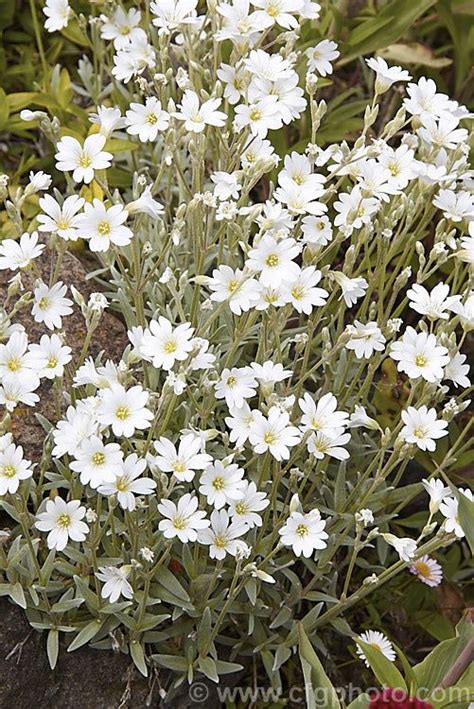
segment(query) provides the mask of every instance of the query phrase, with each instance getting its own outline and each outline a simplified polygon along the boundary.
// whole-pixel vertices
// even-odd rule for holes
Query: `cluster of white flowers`
[[[36,407],[41,378],[58,380],[62,410],[53,423],[40,479],[9,432],[0,441],[0,501],[34,500],[34,543],[67,555],[66,574],[83,552],[91,590],[100,582],[102,599],[142,608],[129,627],[140,633],[154,574],[175,560],[191,587],[202,574],[222,624],[228,606],[216,601],[222,577],[232,600],[245,588],[254,607],[257,584],[285,584],[294,563],[322,582],[344,545],[361,554],[375,537],[428,586],[441,582],[441,567],[427,553],[464,536],[458,496],[473,497],[435,478],[425,483],[431,499],[427,529],[417,540],[389,532],[396,505],[381,507],[380,488],[387,497],[414,456],[433,473],[450,462],[465,440],[449,423],[468,406],[469,367],[461,347],[474,324],[474,296],[468,283],[474,260],[474,186],[467,160],[468,112],[424,77],[414,82],[407,71],[374,57],[366,62],[374,75],[374,100],[365,113],[362,132],[354,143],[316,144],[328,106],[315,98],[321,77],[329,77],[340,54],[335,42],[325,39],[302,51],[297,43],[300,25],[318,20],[321,7],[310,0],[222,0],[199,16],[197,0],[150,2],[151,26],[138,8],[116,8],[89,23],[103,52],[96,90],[100,105],[84,105],[88,118],[81,135],[42,116],[57,171],[65,174],[55,190],[48,174],[32,174],[23,195],[42,191],[33,229],[0,241],[0,269],[13,272],[12,286],[25,270],[37,273],[40,254],[51,251],[58,260],[49,284],[37,279],[31,296],[20,299],[37,323],[54,332],[32,345],[8,301],[3,307],[0,352],[0,404],[13,413],[18,403]],[[109,289],[83,309],[90,339],[109,300],[127,324],[129,344],[115,361],[90,358],[87,348],[75,359],[60,328],[75,307],[57,273],[67,242],[82,240],[96,256]],[[280,158],[273,137],[304,116],[311,136]],[[50,33],[67,27],[75,15],[67,0],[46,0],[46,28]],[[398,114],[376,129],[379,99],[395,82],[404,94]],[[8,204],[21,223],[22,190]],[[165,605],[174,591],[168,575],[161,581]],[[439,440],[450,435],[441,458],[434,458]],[[368,635],[391,660],[393,649]],[[351,580],[355,555],[347,571],[344,598]],[[78,72],[87,89],[87,59]],[[22,111],[26,125],[38,116]],[[254,188],[267,186],[261,202]]]

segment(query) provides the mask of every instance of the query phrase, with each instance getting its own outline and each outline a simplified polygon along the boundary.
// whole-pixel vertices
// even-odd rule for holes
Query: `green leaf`
[[[364,693],[363,695],[359,695],[356,699],[347,706],[347,709],[369,709],[370,701],[370,697]]]
[[[7,127],[9,115],[9,107],[5,91],[0,87],[0,131]]]
[[[203,658],[201,656],[198,660],[198,668],[203,674],[217,684],[219,681],[219,675],[218,675],[215,661],[211,657],[207,657]]]
[[[177,598],[189,604],[191,600],[187,592],[168,568],[162,567],[158,569],[155,575],[155,580]]]
[[[323,689],[325,696],[325,703],[324,705],[326,709],[340,709],[340,703],[338,699],[336,691],[328,677],[301,624],[298,624],[298,637],[299,653],[303,671],[305,682],[306,701],[308,709],[315,709],[317,705],[315,697],[315,689]]]
[[[407,686],[403,677],[393,662],[387,659],[383,653],[377,648],[358,639],[357,643],[363,651],[369,665],[378,681],[383,685],[387,687],[407,690]]]
[[[133,661],[135,665],[142,675],[146,677],[148,676],[148,671],[146,663],[144,651],[142,646],[140,642],[136,640],[130,641],[130,653]]]
[[[469,500],[464,494],[458,492],[458,500],[459,504],[458,509],[458,515],[460,524],[465,534],[472,553],[474,554],[474,501]]]
[[[23,589],[20,583],[18,582],[11,586],[9,593],[10,598],[18,605],[24,609],[27,609],[27,604]]]
[[[72,652],[78,649],[92,640],[102,626],[102,621],[98,620],[93,620],[83,627],[77,635],[70,644],[66,652]]]
[[[362,55],[372,53],[381,48],[397,42],[414,24],[422,14],[439,0],[433,0],[394,0],[383,5],[374,17],[364,20],[351,34],[347,45],[343,46],[339,65],[343,65]]]
[[[47,641],[47,654],[51,670],[54,670],[56,666],[59,652],[59,632],[55,629],[51,629],[48,634]]]
[[[441,682],[469,641],[474,638],[474,627],[465,616],[457,626],[457,637],[442,642],[420,663],[413,668],[420,687],[425,687],[431,690],[439,686]]]
[[[197,629],[197,642],[199,653],[203,655],[207,654],[211,640],[211,628],[212,620],[210,608],[206,607],[204,611],[200,622]]]
[[[185,657],[180,657],[175,655],[161,654],[155,654],[151,655],[151,659],[159,665],[159,666],[176,671],[186,673],[188,670],[188,662]]]

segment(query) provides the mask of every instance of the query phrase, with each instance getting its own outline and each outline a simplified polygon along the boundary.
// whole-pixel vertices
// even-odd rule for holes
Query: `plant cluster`
[[[66,87],[76,106],[64,123],[55,113],[26,106],[20,116],[28,129],[37,129],[41,150],[54,157],[54,173],[32,172],[26,185],[11,185],[4,174],[0,188],[7,216],[0,248],[0,269],[8,272],[8,294],[1,308],[0,401],[3,411],[0,445],[0,507],[11,521],[0,549],[1,592],[25,608],[33,627],[48,631],[48,655],[54,668],[63,633],[70,651],[87,643],[126,650],[144,676],[152,664],[174,671],[176,683],[200,673],[216,682],[258,655],[274,687],[299,644],[304,668],[316,666],[308,637],[326,658],[328,633],[345,635],[382,681],[397,657],[393,643],[382,632],[359,621],[367,600],[401,573],[431,588],[442,582],[443,548],[459,543],[465,555],[473,544],[472,491],[451,481],[468,456],[470,380],[465,344],[473,325],[474,201],[468,157],[470,113],[424,76],[415,81],[407,70],[376,57],[367,59],[371,90],[357,137],[321,146],[327,106],[320,94],[329,83],[341,49],[331,39],[300,41],[306,29],[325,21],[318,4],[309,0],[236,0],[199,6],[195,0],[161,0],[127,8],[108,2],[101,16],[77,17],[67,0],[46,0],[45,29],[51,33],[73,28],[85,34],[92,49],[79,60],[76,82],[69,84],[58,66],[51,80]],[[9,429],[19,407],[37,407],[46,380],[57,407],[53,421],[37,416],[44,428],[43,457],[30,462]],[[83,242],[96,260],[99,291],[86,301],[76,287],[68,290],[59,277],[65,251]],[[129,344],[115,361],[89,355],[106,307],[120,315],[126,325]],[[62,321],[80,310],[88,333],[76,354],[65,340]],[[279,155],[273,144],[295,124],[305,125],[309,139]],[[402,521],[412,500],[422,495],[423,513],[408,535]],[[27,311],[45,333],[33,343],[17,316]],[[424,468],[423,480],[408,483],[406,475],[414,459]],[[37,263],[46,252],[53,262],[47,279]],[[24,289],[24,272],[33,275],[33,289]]]

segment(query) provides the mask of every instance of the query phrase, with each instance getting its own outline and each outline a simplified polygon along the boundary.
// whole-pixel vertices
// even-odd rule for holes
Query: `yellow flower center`
[[[20,361],[17,359],[11,359],[7,362],[7,366],[10,371],[15,372],[19,370],[20,366]]]
[[[178,517],[173,520],[173,526],[178,530],[182,530],[186,528],[186,521],[182,518]]]
[[[415,359],[415,362],[418,367],[423,367],[425,366],[427,362],[427,358],[423,355],[422,354],[418,354]]]
[[[277,266],[279,263],[279,258],[277,254],[271,254],[267,257],[265,262],[267,266],[272,268]]]
[[[301,287],[295,286],[296,287],[292,288],[291,293],[292,297],[296,300],[298,300],[302,299],[304,295],[304,291]]]
[[[420,439],[425,437],[425,433],[424,429],[420,427],[421,428],[418,428],[414,429],[413,433],[415,437],[420,438]]]
[[[57,228],[61,230],[64,230],[69,228],[69,223],[64,219],[60,219],[56,224]]]
[[[279,14],[279,11],[277,7],[273,5],[269,5],[267,9],[267,13],[270,17],[274,18],[275,17]]]
[[[422,561],[417,561],[414,565],[417,572],[422,576],[429,579],[431,576],[431,572],[429,567],[427,563]]]
[[[130,411],[129,410],[126,406],[119,406],[116,411],[116,415],[118,419],[123,421],[127,419],[130,415]]]
[[[53,356],[49,358],[47,365],[47,367],[53,369],[57,366],[58,362],[56,358]]]
[[[38,303],[38,307],[42,310],[44,310],[48,307],[49,303],[48,299],[46,297],[42,297]]]
[[[103,221],[98,224],[97,229],[99,235],[104,236],[108,235],[111,231],[111,227],[108,221]]]
[[[261,119],[262,114],[260,110],[256,108],[255,107],[252,111],[251,109],[249,116],[251,121],[257,121]]]
[[[10,465],[6,465],[3,469],[3,476],[8,478],[12,478],[14,477],[16,473],[16,469],[14,466]]]
[[[264,435],[264,442],[269,445],[273,444],[275,440],[276,437],[275,436],[272,432],[266,432]]]
[[[214,540],[214,545],[219,548],[225,548],[227,544],[227,539],[224,537],[220,536],[216,536]]]
[[[228,387],[232,388],[236,385],[237,381],[236,377],[234,376],[230,376],[227,378],[227,382],[226,382]]]
[[[308,529],[307,525],[303,524],[299,524],[297,528],[296,529],[296,533],[299,537],[303,537],[307,535],[308,533]]]
[[[66,528],[70,526],[71,520],[69,515],[67,514],[61,514],[57,519],[57,524],[59,527]]]
[[[247,506],[245,503],[239,502],[241,503],[236,504],[235,509],[236,513],[240,515],[243,515],[247,513]]]
[[[172,340],[168,340],[164,345],[164,350],[166,354],[170,354],[174,353],[177,349],[176,341]]]
[[[153,113],[149,113],[146,118],[146,122],[151,125],[155,125],[156,124],[158,119],[156,115]]]
[[[101,452],[96,452],[92,457],[92,461],[94,465],[102,465],[104,464],[106,459],[104,454]]]
[[[225,487],[225,483],[223,478],[221,477],[217,477],[213,480],[212,484],[214,488],[218,491],[220,491]]]
[[[82,152],[79,158],[79,166],[82,168],[86,168],[90,167],[91,163],[92,162],[90,157],[86,152]]]
[[[301,175],[297,175],[293,177],[293,181],[298,185],[300,185],[304,183],[304,179]]]
[[[186,466],[181,462],[179,462],[174,465],[174,472],[177,473],[184,473],[186,469]]]
[[[230,293],[234,293],[237,289],[239,285],[239,284],[238,280],[234,279],[234,280],[229,281],[227,285],[228,290]]]
[[[121,27],[120,25],[119,31],[121,35],[125,36],[129,34],[131,30],[131,27],[128,25],[122,25]]]
[[[116,487],[119,492],[126,492],[128,489],[128,483],[126,479],[122,477],[116,481]]]

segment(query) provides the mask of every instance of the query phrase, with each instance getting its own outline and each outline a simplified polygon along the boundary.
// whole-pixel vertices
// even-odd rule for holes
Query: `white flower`
[[[350,433],[333,433],[329,436],[319,431],[310,435],[307,442],[308,451],[314,455],[318,459],[323,459],[325,454],[338,460],[347,460],[350,456],[349,452],[343,447],[347,444],[351,437]]]
[[[311,245],[320,246],[324,246],[332,240],[332,227],[328,217],[324,215],[318,217],[311,215],[303,218],[301,226],[305,243]]]
[[[30,351],[37,361],[37,368],[41,377],[52,379],[63,376],[65,365],[69,363],[72,359],[72,349],[64,345],[60,338],[55,334],[50,336],[46,335],[42,336],[39,344],[31,344]]]
[[[131,202],[126,205],[126,210],[131,214],[142,213],[154,218],[161,216],[164,212],[164,208],[162,204],[153,198],[151,194],[152,185],[147,185],[138,199]]]
[[[335,226],[345,227],[348,234],[352,234],[354,229],[360,229],[365,225],[370,223],[373,219],[373,215],[380,209],[380,201],[374,197],[364,197],[361,186],[355,185],[349,193],[339,193],[338,200],[334,202],[334,208],[338,213],[334,220]]]
[[[70,538],[73,541],[80,542],[84,541],[89,531],[89,527],[86,523],[81,521],[84,517],[86,513],[86,508],[82,506],[79,500],[73,500],[66,503],[61,497],[57,496],[54,500],[49,499],[46,503],[46,510],[38,514],[35,524],[36,528],[44,532],[49,532],[47,539],[48,548],[62,551],[67,545]]]
[[[435,334],[428,334],[424,332],[418,333],[410,326],[408,326],[401,340],[392,344],[390,352],[391,358],[398,361],[398,371],[405,372],[412,380],[422,376],[429,383],[443,378],[443,368],[449,361],[448,350],[443,346],[438,345]]]
[[[6,344],[0,344],[0,373],[3,385],[7,381],[14,381],[24,376],[29,377],[33,380],[38,380],[38,363],[36,358],[33,353],[29,350],[28,343],[28,339],[26,333],[22,331],[14,331]]]
[[[28,406],[35,406],[39,401],[39,396],[33,393],[39,386],[40,382],[39,378],[34,374],[30,372],[26,372],[19,377],[10,378],[4,376],[2,379],[2,384],[0,388],[0,405],[4,405],[9,412],[12,412],[19,403],[23,403]]]
[[[415,284],[407,292],[410,307],[417,312],[423,315],[427,315],[428,318],[434,320],[439,318],[444,319],[448,319],[449,315],[446,311],[450,310],[453,304],[459,300],[461,296],[449,296],[449,285],[442,283],[438,283],[429,293],[421,284]]]
[[[374,516],[372,510],[365,508],[355,513],[355,519],[357,523],[361,525],[365,528],[373,524],[374,522]]]
[[[319,510],[315,509],[310,512],[305,514],[297,511],[291,513],[285,524],[279,531],[281,537],[281,541],[284,546],[291,547],[296,556],[303,556],[307,558],[311,557],[314,551],[325,549],[327,545],[326,541],[329,535],[324,530],[326,525],[326,521],[322,519]]]
[[[13,239],[3,239],[0,243],[0,270],[13,270],[26,268],[34,259],[39,257],[45,248],[45,244],[38,244],[38,233],[34,232],[30,234],[26,232],[21,235],[19,242]]]
[[[51,33],[67,27],[71,14],[71,9],[67,0],[46,0],[43,11],[47,18],[44,24],[46,30]]]
[[[403,106],[411,115],[419,117],[420,121],[424,124],[431,119],[443,116],[450,116],[456,104],[448,98],[445,94],[437,93],[437,88],[435,82],[431,79],[422,76],[417,83],[409,83],[407,87],[408,98],[404,99]]]
[[[313,47],[308,48],[305,52],[308,59],[308,70],[311,72],[316,72],[323,77],[333,73],[332,62],[336,60],[340,55],[337,43],[330,40],[323,40]]]
[[[435,514],[439,509],[441,502],[451,495],[451,491],[449,487],[445,486],[441,480],[437,478],[431,478],[430,480],[426,479],[422,479],[422,484],[426,491],[430,497],[430,504],[429,509],[431,514]]]
[[[120,568],[110,566],[100,567],[96,573],[97,578],[104,583],[101,593],[102,598],[109,599],[109,603],[114,603],[122,596],[127,599],[132,599],[134,594],[132,586],[127,579],[132,569],[132,565],[125,565]]]
[[[221,376],[215,387],[215,395],[217,399],[225,399],[228,407],[240,407],[244,404],[244,400],[252,397],[256,394],[257,382],[253,370],[249,367],[237,368],[235,367],[231,369],[223,369]]]
[[[317,270],[314,266],[310,266],[301,269],[297,277],[289,281],[284,282],[282,290],[283,296],[289,303],[291,303],[297,312],[310,315],[314,306],[324,306],[329,293],[324,289],[315,286],[320,282],[322,276],[321,271]]]
[[[240,315],[248,310],[256,304],[259,298],[257,282],[239,269],[234,270],[230,266],[222,265],[213,270],[212,276],[207,285],[213,291],[210,297],[211,301],[220,302],[228,301],[230,310],[236,315]]]
[[[349,278],[341,272],[335,272],[333,275],[338,284],[341,288],[342,292],[341,296],[344,300],[348,308],[351,307],[356,303],[359,298],[364,297],[366,291],[368,287],[368,282],[362,277]]]
[[[292,371],[284,369],[282,364],[278,363],[273,363],[270,359],[261,364],[254,362],[250,365],[255,377],[261,384],[268,385],[273,385],[274,383],[284,381],[292,376]]]
[[[380,426],[378,422],[373,418],[369,417],[364,407],[356,404],[354,409],[354,413],[351,414],[347,426],[351,428],[363,427],[374,430],[380,430]]]
[[[38,228],[39,231],[57,234],[61,238],[65,240],[75,241],[78,237],[77,229],[79,217],[77,213],[80,211],[85,203],[84,199],[75,195],[67,197],[62,204],[58,203],[54,198],[49,195],[45,195],[39,199],[39,205],[43,213],[38,214],[37,219],[40,224]]]
[[[158,455],[151,460],[162,472],[173,473],[177,480],[189,482],[192,481],[197,470],[203,470],[208,467],[212,460],[211,456],[207,453],[201,452],[202,446],[200,438],[193,434],[188,434],[181,437],[178,449],[169,439],[162,437],[154,443],[154,447]]]
[[[369,359],[375,351],[382,352],[385,348],[385,344],[386,340],[376,322],[372,321],[364,324],[355,319],[353,325],[348,325],[346,331],[350,334],[350,338],[345,346],[348,350],[353,350],[358,359]]]
[[[133,42],[129,42],[116,52],[114,56],[114,66],[112,70],[112,75],[119,81],[129,82],[135,76],[142,74],[145,70],[154,68],[156,64],[155,51],[153,47],[148,41],[148,37],[145,31],[138,27],[133,30]]]
[[[229,503],[229,513],[231,517],[241,521],[248,525],[249,529],[262,526],[262,517],[257,513],[267,508],[270,503],[264,492],[258,492],[255,483],[244,480],[241,483],[240,491],[243,495],[237,500],[231,500]]]
[[[65,296],[68,287],[61,282],[63,281],[59,281],[49,288],[44,282],[39,282],[34,289],[34,303],[32,309],[32,314],[36,322],[45,324],[47,328],[51,330],[62,328],[62,317],[69,315],[73,312],[72,308],[73,302]]]
[[[235,127],[238,131],[248,126],[253,136],[262,139],[266,137],[268,130],[272,130],[280,128],[282,123],[278,110],[278,102],[276,96],[270,95],[263,98],[259,98],[248,104],[239,104],[235,109],[235,116],[234,123]]]
[[[288,413],[283,411],[277,406],[272,406],[268,412],[267,418],[259,411],[255,412],[253,421],[251,425],[249,437],[250,442],[255,452],[259,454],[262,454],[268,451],[278,461],[289,459],[290,455],[289,449],[299,443],[301,435],[298,429],[290,424],[290,418]]]
[[[58,422],[53,432],[53,437],[55,445],[52,452],[53,456],[60,457],[67,454],[74,456],[80,447],[84,440],[88,439],[96,433],[98,429],[98,425],[92,412],[90,402],[79,401],[77,407],[69,406],[66,412],[66,418]]]
[[[436,409],[432,408],[429,409],[424,405],[417,409],[411,406],[401,412],[401,417],[404,425],[400,433],[401,438],[408,443],[414,443],[422,450],[434,451],[436,447],[435,440],[449,434],[446,429],[448,425],[447,421],[437,419]]]
[[[216,460],[201,474],[199,492],[207,498],[207,502],[212,505],[217,509],[221,509],[224,505],[243,498],[243,479],[244,471],[235,464],[224,465],[221,461]]]
[[[85,485],[89,484],[93,489],[97,489],[101,484],[113,482],[116,476],[120,475],[122,471],[122,465],[123,455],[119,445],[115,443],[104,444],[98,436],[94,435],[88,439],[84,439],[74,454],[75,459],[70,464],[71,469],[79,474],[81,483]]]
[[[169,500],[163,499],[158,505],[158,510],[165,519],[161,521],[158,526],[159,530],[164,534],[165,538],[170,539],[177,537],[182,543],[195,542],[200,532],[208,527],[210,523],[205,517],[205,512],[198,509],[198,497],[193,494],[187,493],[179,499],[177,505]]]
[[[100,394],[100,404],[97,414],[98,421],[105,426],[111,426],[115,436],[131,437],[136,429],[143,430],[149,428],[154,415],[146,406],[149,399],[149,392],[145,390],[139,385],[134,386],[127,390],[121,384],[114,384],[108,389],[102,390]]]
[[[393,662],[397,658],[392,644],[382,632],[369,630],[360,635],[360,640],[370,645],[381,652],[387,659]],[[358,644],[356,650],[358,656],[363,660],[367,667],[371,667],[370,666],[361,647]]]
[[[61,139],[57,146],[58,150],[55,156],[57,169],[63,171],[72,171],[72,176],[75,182],[83,182],[88,185],[94,177],[94,171],[109,168],[113,157],[112,154],[103,150],[106,141],[106,137],[100,134],[95,134],[87,137],[82,145],[78,140],[70,136],[66,136]]]
[[[125,120],[122,116],[119,108],[115,107],[97,106],[97,113],[93,113],[89,115],[89,120],[94,124],[99,126],[99,133],[107,138],[111,136],[114,131],[125,126]]]
[[[303,431],[313,430],[328,436],[339,434],[343,432],[348,422],[349,415],[345,412],[336,410],[338,403],[336,397],[330,392],[325,394],[319,398],[317,404],[307,391],[303,397],[299,399],[298,403],[303,414],[301,418],[301,426]]]
[[[165,131],[168,127],[170,118],[168,113],[162,109],[161,102],[155,97],[148,97],[145,101],[145,105],[138,103],[130,103],[130,109],[126,111],[125,123],[127,132],[132,135],[137,135],[141,142],[154,141],[157,137],[159,131]]]
[[[156,487],[156,482],[150,478],[140,477],[145,470],[147,464],[145,459],[139,459],[137,455],[134,453],[128,456],[122,463],[122,469],[112,482],[103,484],[98,487],[98,492],[103,495],[109,496],[116,495],[119,505],[125,510],[133,511],[136,506],[136,502],[135,495],[151,495]]]
[[[291,280],[297,278],[299,274],[300,268],[293,260],[300,253],[300,247],[293,238],[288,238],[277,242],[275,238],[269,234],[265,234],[258,242],[257,246],[249,251],[246,266],[251,270],[258,272],[260,275],[260,281],[263,286],[272,287],[278,286],[285,281]]]
[[[78,217],[77,228],[80,236],[85,239],[89,240],[89,246],[91,251],[100,252],[104,252],[108,250],[112,244],[119,246],[125,246],[129,244],[134,234],[124,223],[128,217],[128,213],[120,203],[107,208],[101,200],[95,198],[92,203],[86,203],[84,209],[84,213]]]
[[[150,4],[150,10],[156,16],[153,20],[153,24],[160,28],[160,33],[170,33],[180,27],[180,25],[192,25],[196,20],[196,16],[197,0],[161,0],[157,1],[153,0]]]
[[[101,29],[101,37],[107,40],[113,40],[115,49],[122,49],[134,41],[141,33],[137,32],[137,27],[141,18],[141,14],[136,8],[130,8],[127,13],[118,5],[110,18],[105,15],[101,15],[101,19],[103,23]]]
[[[205,129],[206,125],[210,125],[220,127],[224,126],[227,118],[226,114],[217,110],[221,103],[221,99],[217,98],[209,99],[200,105],[198,94],[191,90],[187,90],[184,94],[181,103],[178,107],[179,111],[171,114],[179,120],[185,121],[184,126],[187,131],[199,133]]]
[[[380,57],[373,57],[366,60],[367,65],[376,73],[375,90],[376,94],[382,94],[388,90],[394,83],[401,81],[410,81],[412,77],[407,71],[398,66],[389,67],[384,59]]]
[[[439,586],[443,578],[443,573],[441,565],[434,559],[426,555],[424,555],[418,559],[412,564],[409,566],[409,570],[412,574],[416,575],[421,582],[431,587]]]
[[[291,13],[298,12],[303,5],[303,0],[252,0],[252,4],[258,8],[262,8],[255,12],[256,20],[264,23],[268,27],[277,24],[286,29],[294,29],[298,26],[298,22]]]
[[[408,538],[399,538],[392,534],[387,533],[382,535],[386,542],[395,548],[401,560],[406,562],[411,560],[416,552],[417,546],[415,540]]]
[[[41,191],[47,190],[51,186],[52,180],[51,176],[47,174],[42,171],[35,173],[32,171],[30,171],[29,176],[29,182],[25,189],[25,195],[29,195],[34,194]]]
[[[230,416],[225,418],[225,422],[230,430],[229,438],[231,442],[236,444],[237,447],[242,447],[248,439],[255,419],[256,410],[251,410],[248,404],[245,401],[241,407],[230,407],[229,410]]]
[[[214,194],[219,200],[223,201],[231,199],[238,200],[241,187],[236,173],[231,173],[220,171],[216,171],[211,176],[211,180],[214,184]]]
[[[462,538],[465,536],[465,532],[460,523],[458,514],[459,512],[459,500],[453,497],[448,497],[444,499],[439,508],[445,519],[443,526],[446,532],[455,534],[458,538]],[[459,494],[464,494],[468,499],[472,501],[472,492],[469,490],[458,489]]]
[[[150,361],[157,368],[162,368],[166,370],[171,370],[176,361],[182,361],[187,359],[193,348],[192,335],[193,337],[193,329],[189,323],[186,323],[173,327],[170,321],[161,315],[157,320],[150,321],[149,326],[144,332],[140,346],[140,352],[144,358]]]
[[[211,515],[209,527],[200,531],[198,535],[198,541],[202,544],[209,546],[209,554],[211,559],[224,559],[227,553],[233,556],[237,555],[242,544],[238,538],[248,531],[248,525],[241,521],[231,520],[227,511],[223,510],[214,510]]]
[[[21,481],[30,478],[33,474],[33,472],[30,461],[23,458],[23,447],[17,446],[11,442],[6,441],[7,445],[1,446],[0,453],[0,497],[8,493],[15,494],[17,491]]]
[[[470,381],[468,376],[470,369],[469,365],[464,363],[467,358],[465,354],[456,353],[450,360],[444,371],[444,378],[453,382],[456,387],[461,386],[467,388],[470,386]]]

